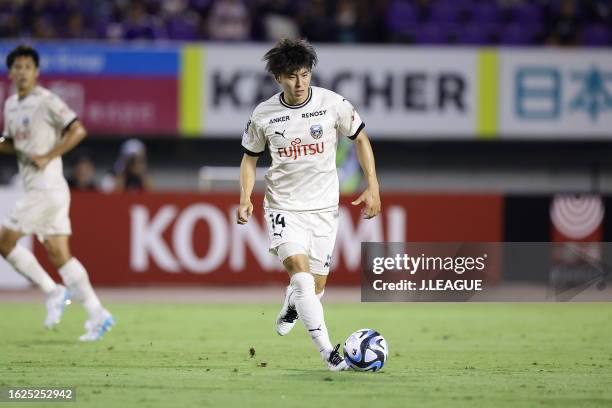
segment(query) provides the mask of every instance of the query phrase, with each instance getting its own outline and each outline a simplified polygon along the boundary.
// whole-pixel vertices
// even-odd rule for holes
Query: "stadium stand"
[[[534,1],[512,0],[383,0],[376,1],[356,0],[323,1],[319,0],[117,0],[101,2],[85,1],[23,0],[19,1],[0,1],[0,38],[67,39],[150,40],[268,41],[283,37],[304,36],[315,42],[382,43],[392,42],[424,44],[507,45],[533,46],[540,45],[571,45],[604,46],[611,44],[612,7],[607,0],[542,0]]]

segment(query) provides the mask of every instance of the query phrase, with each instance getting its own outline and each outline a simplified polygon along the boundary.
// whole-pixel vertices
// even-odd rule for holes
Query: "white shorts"
[[[24,196],[18,200],[15,206],[7,218],[3,221],[3,226],[9,229],[20,232],[27,235],[35,234],[40,241],[44,242],[45,237],[55,235],[71,235],[71,225],[69,217],[70,197],[69,189],[65,190],[35,191],[26,192]]]
[[[282,211],[266,208],[264,212],[270,239],[270,252],[280,258],[281,262],[290,255],[303,254],[308,256],[311,274],[328,275],[331,263],[331,258],[334,248],[338,226],[338,209],[324,212],[312,213]],[[281,244],[291,244],[284,246],[290,249],[279,253],[278,249]]]

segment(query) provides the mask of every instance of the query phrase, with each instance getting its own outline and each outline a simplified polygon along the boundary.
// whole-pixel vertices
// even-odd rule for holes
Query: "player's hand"
[[[46,155],[31,155],[33,156],[29,156],[29,158],[34,165],[40,170],[44,170],[51,160],[51,158]]]
[[[253,212],[253,206],[250,200],[246,201],[248,202],[241,202],[236,212],[237,218],[237,223],[241,225],[243,225],[247,223]]]
[[[363,216],[366,220],[374,217],[378,215],[381,211],[381,202],[378,188],[368,187],[356,200],[351,203],[353,205],[358,205],[365,202],[365,207],[362,211]]]

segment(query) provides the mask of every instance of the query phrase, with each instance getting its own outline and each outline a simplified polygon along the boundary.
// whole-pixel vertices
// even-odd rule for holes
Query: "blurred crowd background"
[[[612,6],[609,0],[318,0],[111,0],[107,1],[53,0],[0,0],[0,37],[29,37],[35,39],[67,39],[221,41],[272,41],[281,37],[305,37],[314,42],[355,43],[458,44],[481,45],[576,45],[603,46],[611,43]]]
[[[531,48],[565,46],[575,48],[606,47],[612,45],[612,1],[602,0],[243,0],[0,0],[0,40],[42,43],[56,40],[55,44],[71,44],[91,40],[110,45],[142,44],[146,47],[195,41],[205,44],[266,46],[283,37],[306,38],[315,44],[351,45],[370,44],[393,44],[410,49],[425,49],[429,46],[527,46]],[[571,138],[491,141],[469,138],[428,138],[418,134],[396,139],[382,138],[373,130],[378,166],[386,189],[526,192],[552,192],[574,190],[612,190],[604,181],[612,148],[607,141],[581,140],[580,133]],[[199,137],[177,138],[176,132],[160,131],[155,134],[93,132],[81,147],[64,158],[74,188],[141,191],[151,188],[170,190],[193,190],[198,188],[199,173],[203,166],[238,166],[241,156],[238,133],[235,138],[221,137],[213,132]],[[0,184],[9,183],[17,172],[13,157],[0,157]],[[360,184],[352,177],[360,171],[349,148],[340,161],[349,169],[347,177],[353,190]],[[603,93],[602,113],[611,105],[606,81],[595,78],[591,84]],[[236,122],[246,121],[247,113],[236,115]],[[129,138],[140,139],[141,143],[125,143]],[[235,192],[235,181],[225,186]],[[269,159],[263,158],[259,164],[265,167]],[[50,74],[42,71],[43,80]],[[595,180],[578,183],[574,180]]]

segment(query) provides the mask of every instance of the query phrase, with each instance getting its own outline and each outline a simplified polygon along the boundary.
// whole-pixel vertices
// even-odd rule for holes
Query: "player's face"
[[[22,56],[15,59],[9,71],[9,77],[13,82],[18,91],[20,92],[28,91],[34,87],[39,74],[39,71],[35,64],[34,60],[30,57],[26,56]]]
[[[305,67],[299,70],[289,74],[281,74],[277,79],[278,82],[283,90],[285,99],[289,104],[299,104],[303,102],[307,99],[311,80],[311,71]]]

